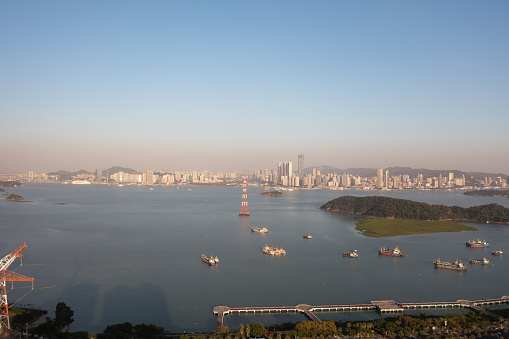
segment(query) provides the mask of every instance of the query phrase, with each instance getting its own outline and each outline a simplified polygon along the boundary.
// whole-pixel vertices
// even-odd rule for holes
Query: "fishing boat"
[[[252,228],[252,232],[265,233],[269,232],[267,231],[269,230],[265,227],[261,228],[257,227],[252,227],[251,230]]]
[[[499,250],[494,251],[496,252],[492,252],[492,255],[498,256],[503,255],[503,251]]]
[[[487,247],[491,246],[484,240],[485,241],[481,241],[478,239],[477,241],[473,240],[466,243],[466,246],[473,248]]]
[[[266,244],[264,248],[263,249],[263,253],[271,255],[285,255],[286,253],[282,246],[281,248],[275,247],[270,247]]]
[[[308,239],[312,239],[312,236],[310,235],[304,235],[303,238]]]
[[[452,269],[457,270],[464,270],[468,269],[466,267],[461,261],[457,260],[453,263],[441,261],[442,260],[438,259],[433,262],[435,267],[440,268]]]
[[[219,261],[219,260],[216,255],[215,259],[212,255],[209,259],[205,254],[202,254],[201,257],[203,262],[206,263],[211,266],[216,265]]]
[[[406,256],[406,255],[402,253],[400,249],[397,247],[394,249],[390,249],[383,247],[379,249],[379,255],[385,255],[389,256],[402,257]]]
[[[358,254],[357,250],[353,250],[349,252],[344,252],[343,255],[344,257],[357,258],[358,258]]]
[[[470,264],[474,264],[489,265],[489,260],[484,257],[483,259],[478,259],[470,258],[469,260]]]

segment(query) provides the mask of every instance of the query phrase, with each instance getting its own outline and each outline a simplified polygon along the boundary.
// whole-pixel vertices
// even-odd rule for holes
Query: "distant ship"
[[[474,264],[489,265],[489,260],[484,257],[483,259],[476,259],[470,258],[469,260],[470,264]]]
[[[253,232],[263,233],[267,233],[268,231],[269,230],[265,227],[261,228],[257,227],[253,227],[251,228]]]
[[[345,257],[356,258],[358,257],[358,253],[357,250],[353,250],[349,252],[344,252],[343,255]]]
[[[379,255],[383,255],[401,257],[406,256],[406,255],[402,253],[400,249],[397,246],[394,250],[383,247],[379,249]]]
[[[285,255],[286,253],[282,246],[281,248],[275,247],[270,247],[266,244],[264,248],[263,249],[263,253],[271,255]]]
[[[218,257],[216,255],[215,259],[212,255],[209,259],[205,254],[202,254],[201,257],[203,262],[206,263],[211,266],[216,265],[219,261]]]
[[[488,247],[491,245],[484,240],[485,241],[481,241],[478,239],[477,241],[473,240],[466,243],[466,246],[474,248],[484,247]]]
[[[312,236],[310,235],[304,235],[303,238],[308,239],[312,239]]]
[[[442,260],[438,259],[433,262],[435,267],[442,268],[458,270],[465,270],[467,269],[465,265],[460,261],[457,260],[453,263],[441,261]]]
[[[503,251],[499,250],[494,251],[496,252],[492,252],[492,255],[499,256],[499,255],[503,255]]]
[[[87,185],[91,184],[91,182],[86,180],[74,180],[70,183],[72,184]]]

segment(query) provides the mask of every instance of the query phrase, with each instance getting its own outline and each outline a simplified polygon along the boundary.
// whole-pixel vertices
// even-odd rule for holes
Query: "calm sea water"
[[[29,283],[16,283],[14,290],[8,289],[8,300],[19,305],[34,304],[53,313],[57,303],[62,300],[76,312],[71,330],[102,331],[108,325],[125,322],[155,324],[171,331],[208,331],[215,327],[214,306],[266,306],[368,303],[372,300],[393,299],[400,302],[439,301],[494,298],[509,294],[509,259],[491,256],[491,250],[500,249],[509,255],[509,225],[472,224],[478,231],[407,236],[374,239],[359,235],[355,229],[355,216],[318,210],[323,203],[342,195],[382,195],[436,204],[471,206],[495,202],[509,208],[509,199],[465,196],[461,191],[407,191],[379,192],[312,190],[285,191],[286,197],[262,197],[263,188],[248,188],[250,217],[239,217],[242,189],[238,187],[183,186],[177,187],[106,186],[84,185],[28,184],[18,188],[7,188],[8,193],[18,193],[31,202],[21,203],[0,200],[0,255],[4,256],[25,242],[29,247],[24,252],[23,267],[18,259],[9,269],[35,279],[35,289],[31,291]],[[235,329],[239,323],[261,321],[266,324],[305,320],[304,315],[227,316],[225,324]],[[488,257],[494,266],[468,265],[468,272],[434,269],[432,262],[437,258],[448,260],[478,258]],[[336,320],[369,318],[378,315],[367,313],[321,313],[320,318]],[[382,246],[391,248],[397,246],[409,256],[403,258],[379,257],[377,250]],[[270,257],[261,252],[265,244],[284,247],[288,254],[283,257]],[[479,238],[491,243],[489,249],[472,249],[465,246],[466,241]],[[220,263],[214,268],[202,263],[200,257],[203,253],[220,257]],[[342,252],[357,249],[360,255],[358,259],[342,258]],[[269,227],[269,234],[252,233],[251,227]],[[314,235],[312,240],[303,239],[304,234]],[[69,203],[64,206],[53,203]]]

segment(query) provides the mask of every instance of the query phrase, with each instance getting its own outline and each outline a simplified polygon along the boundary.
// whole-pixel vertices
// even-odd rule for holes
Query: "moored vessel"
[[[469,260],[470,264],[476,264],[487,265],[489,264],[489,260],[484,257],[483,259],[478,259],[470,258]]]
[[[467,269],[465,265],[459,260],[457,260],[453,263],[442,261],[439,259],[438,259],[433,262],[435,267],[442,268],[458,270],[465,270]]]
[[[477,241],[473,240],[466,243],[466,246],[474,248],[484,247],[488,247],[491,245],[484,240],[485,241],[481,241],[478,239]]]
[[[285,255],[286,253],[282,246],[281,248],[275,247],[270,247],[266,244],[264,248],[263,249],[263,253],[271,255]]]
[[[218,257],[216,255],[215,259],[212,255],[209,259],[205,254],[202,254],[201,257],[203,262],[208,264],[208,265],[212,266],[218,263],[219,261]]]
[[[253,227],[251,228],[253,232],[263,233],[267,233],[268,231],[269,230],[265,227],[261,228],[257,227]]]
[[[394,249],[390,249],[383,247],[379,249],[379,255],[384,255],[391,256],[402,257],[406,256],[406,255],[402,253],[400,249],[397,247]]]
[[[357,250],[352,250],[349,252],[344,252],[343,255],[345,257],[356,258],[358,257],[358,253]]]
[[[492,255],[499,256],[499,255],[503,255],[503,251],[499,250],[494,251],[496,252],[492,252]]]

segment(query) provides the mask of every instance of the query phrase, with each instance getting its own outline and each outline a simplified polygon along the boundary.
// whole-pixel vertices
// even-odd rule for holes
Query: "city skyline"
[[[305,154],[305,162],[311,166],[383,168],[395,166],[501,173],[509,173],[509,160],[506,155],[509,97],[509,23],[505,18],[509,8],[507,1],[475,2],[367,3],[326,1],[319,4],[297,1],[243,3],[135,2],[85,2],[50,1],[43,3],[4,2],[0,6],[1,49],[0,54],[0,173],[41,172],[103,168],[118,164],[129,168],[234,171],[274,167],[279,161],[298,163],[298,154]]]

